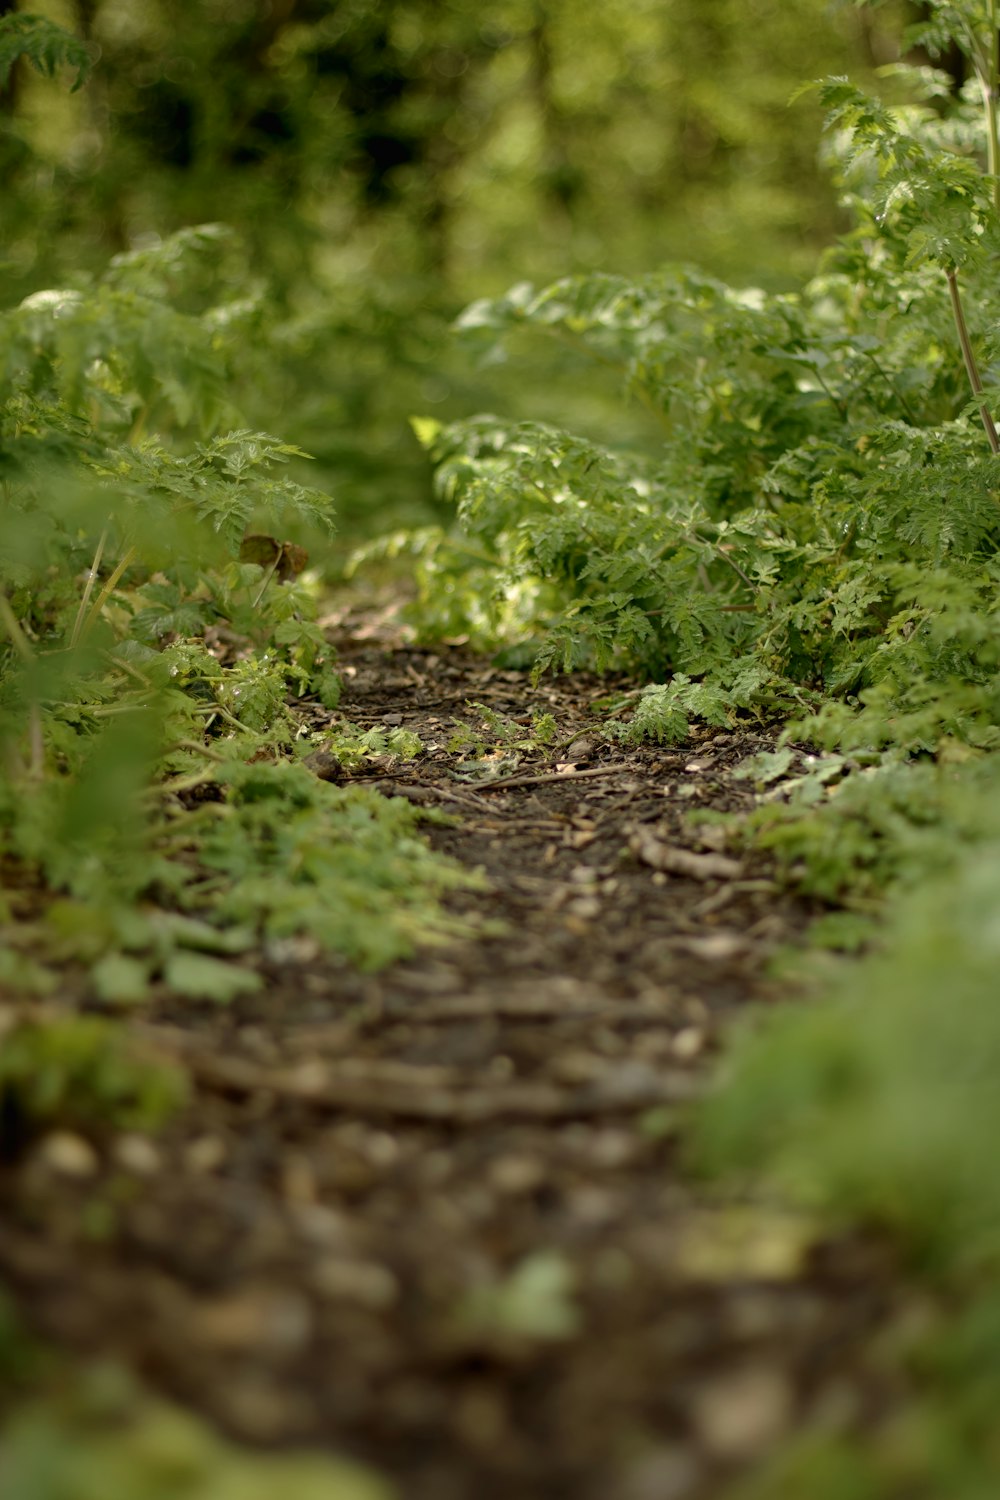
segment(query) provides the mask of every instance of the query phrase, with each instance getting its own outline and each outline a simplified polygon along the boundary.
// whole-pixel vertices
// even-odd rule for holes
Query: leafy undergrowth
[[[0,982],[18,991],[50,992],[67,964],[86,971],[89,994],[110,1005],[138,1002],[161,980],[179,995],[227,1000],[261,981],[239,958],[265,941],[307,934],[364,966],[377,966],[450,929],[438,897],[464,877],[423,845],[413,808],[319,780],[300,762],[316,751],[343,765],[420,752],[406,735],[366,736],[332,717],[341,685],[317,616],[318,583],[302,546],[270,531],[331,531],[329,498],[287,477],[287,464],[305,456],[274,437],[244,430],[230,398],[231,379],[247,338],[264,338],[259,291],[240,283],[230,233],[210,224],[116,258],[97,280],[36,293],[0,319],[0,469],[5,495],[0,522],[0,841],[7,898],[0,897]],[[49,23],[19,16],[3,18],[4,65],[21,52],[48,74],[66,60],[84,71],[89,54]],[[327,709],[322,733],[313,733],[300,707],[307,699]]]
[[[839,1226],[860,1223],[893,1237],[936,1291],[936,1299],[911,1326],[899,1329],[883,1357],[907,1370],[918,1397],[875,1427],[863,1443],[815,1430],[738,1493],[739,1500],[772,1500],[799,1493],[823,1500],[984,1500],[1000,1486],[1000,1455],[995,1416],[1000,1400],[1000,1309],[996,1289],[1000,1258],[1000,1195],[994,1157],[1000,1116],[996,1079],[1000,1026],[998,1006],[1000,844],[995,837],[961,859],[948,878],[928,882],[899,903],[882,951],[849,968],[824,1000],[771,1013],[737,1044],[719,1091],[701,1113],[697,1155],[701,1166],[766,1182]]]
[[[67,1390],[65,1378],[61,1392],[21,1404],[5,1428],[0,1454],[0,1490],[18,1500],[179,1500],[272,1500],[278,1493],[288,1500],[388,1500],[391,1492],[381,1481],[360,1468],[319,1454],[299,1453],[292,1455],[245,1454],[216,1437],[204,1424],[166,1403],[146,1397],[114,1367],[99,1367],[76,1378]],[[0,1331],[0,1362],[7,1351]]]
[[[999,1484],[1000,1313],[995,1292],[1000,1216],[992,1158],[998,1115],[996,750],[1000,747],[1000,491],[995,423],[1000,343],[997,27],[991,6],[933,3],[924,45],[963,50],[977,79],[954,101],[928,68],[899,84],[914,101],[891,108],[834,79],[821,86],[832,120],[831,156],[856,222],[799,295],[733,290],[695,271],[573,278],[472,306],[461,326],[492,354],[525,324],[621,370],[625,391],[663,420],[659,452],[620,451],[555,428],[485,416],[447,427],[417,421],[458,526],[376,544],[415,557],[421,629],[490,645],[534,642],[539,668],[624,664],[649,681],[606,726],[609,737],[682,742],[694,717],[718,727],[756,715],[789,718],[783,749],[754,768],[762,800],[746,829],[806,891],[865,911],[905,884],[880,952],[852,966],[830,996],[774,1015],[737,1049],[726,1085],[701,1116],[702,1164],[760,1178],[843,1224],[860,1222],[891,1234],[941,1293],[925,1325],[886,1355],[912,1369],[919,1398],[859,1441],[811,1433],[741,1492],[752,1500],[803,1493],[820,1500],[985,1500]],[[178,996],[228,1001],[261,982],[244,955],[299,934],[373,967],[450,928],[438,898],[463,877],[420,841],[416,809],[318,779],[304,762],[317,749],[343,764],[419,751],[403,737],[362,734],[331,718],[325,739],[308,728],[306,701],[335,713],[340,683],[317,617],[317,586],[298,536],[330,527],[328,499],[286,476],[295,448],[243,427],[228,390],[245,341],[266,338],[258,293],[236,282],[227,231],[208,225],[115,259],[97,281],[38,292],[0,320],[0,570],[3,907],[0,982],[16,993],[53,991],[69,966],[102,1006],[136,1005],[161,984]],[[0,1487],[27,1500],[89,1500],[92,1495],[369,1495],[366,1483],[299,1459],[252,1470],[176,1414],[78,1396],[66,1409],[21,1407],[0,1450]],[[158,1123],[182,1096],[176,1080],[123,1053],[102,1021],[15,1027],[0,1043],[0,1113],[16,1136],[61,1124]],[[47,23],[4,17],[0,68],[24,52],[45,72],[89,59]],[[516,729],[488,722],[496,749],[517,749]],[[12,1365],[18,1335],[2,1329],[0,1364]]]

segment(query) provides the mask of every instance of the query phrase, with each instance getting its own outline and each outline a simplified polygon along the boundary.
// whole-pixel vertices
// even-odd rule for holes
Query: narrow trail
[[[769,880],[767,868],[726,854],[709,824],[692,833],[690,812],[745,807],[753,794],[730,772],[770,741],[758,732],[698,732],[680,749],[616,747],[594,736],[591,704],[608,686],[586,675],[530,688],[524,674],[499,670],[458,650],[416,651],[350,637],[339,643],[347,687],[341,711],[355,723],[403,725],[429,747],[418,760],[359,770],[355,778],[452,815],[429,833],[435,846],[487,874],[486,888],[453,897],[455,915],[491,919],[487,936],[462,936],[376,975],[361,975],[294,941],[268,951],[264,992],[223,1009],[162,998],[132,1025],[186,1061],[196,1085],[190,1106],[161,1141],[122,1137],[86,1170],[60,1175],[38,1154],[0,1170],[0,1267],[34,1325],[66,1347],[116,1357],[246,1442],[318,1444],[361,1457],[395,1481],[403,1500],[705,1500],[805,1421],[860,1422],[888,1398],[867,1348],[895,1301],[879,1252],[857,1241],[821,1242],[812,1228],[768,1205],[726,1198],[681,1170],[685,1108],[706,1086],[721,1031],[739,1008],[775,998],[764,976],[768,955],[803,929],[810,912]],[[474,701],[529,724],[532,710],[553,714],[560,750],[522,753],[505,786],[476,784],[448,744],[458,721],[475,724]]]

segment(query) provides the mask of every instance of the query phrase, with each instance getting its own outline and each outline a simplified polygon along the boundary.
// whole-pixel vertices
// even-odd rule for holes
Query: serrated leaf
[[[259,991],[263,982],[258,973],[201,953],[178,951],[169,957],[164,967],[164,980],[169,989],[187,998],[211,1000],[223,1004],[229,1003],[240,995]]]
[[[91,970],[90,977],[97,998],[106,1004],[114,1006],[121,1005],[126,1006],[141,1003],[148,997],[150,982],[150,963],[123,953],[110,953],[98,961]]]

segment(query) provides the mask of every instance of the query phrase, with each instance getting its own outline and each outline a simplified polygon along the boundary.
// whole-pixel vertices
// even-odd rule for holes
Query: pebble
[[[771,1364],[754,1364],[719,1377],[697,1391],[692,1409],[694,1427],[703,1446],[716,1458],[725,1462],[745,1462],[759,1456],[783,1434],[792,1419],[794,1404],[793,1391],[788,1377],[784,1371]]]
[[[682,1061],[689,1061],[697,1057],[704,1047],[705,1043],[705,1034],[700,1028],[691,1026],[682,1029],[672,1039],[671,1049],[675,1057]]]
[[[252,1351],[280,1357],[298,1353],[305,1347],[311,1335],[312,1315],[308,1300],[292,1290],[266,1288],[247,1291],[198,1306],[196,1313],[196,1337],[218,1349],[235,1352]]]
[[[697,1456],[685,1447],[657,1449],[643,1456],[634,1466],[624,1482],[620,1500],[685,1500],[699,1490],[703,1476]]]
[[[504,1194],[517,1195],[531,1192],[540,1187],[545,1180],[546,1170],[542,1162],[534,1157],[514,1154],[500,1157],[491,1164],[489,1171],[490,1183],[496,1191]]]
[[[353,1261],[337,1258],[320,1260],[313,1268],[312,1279],[317,1291],[322,1295],[332,1300],[353,1302],[374,1311],[385,1309],[395,1304],[399,1294],[399,1287],[395,1276],[383,1266],[369,1261]]]
[[[188,1145],[185,1152],[185,1158],[188,1169],[195,1173],[206,1174],[216,1171],[224,1164],[228,1154],[228,1150],[225,1140],[219,1136],[206,1135],[197,1138]]]
[[[65,1176],[80,1179],[92,1177],[98,1170],[100,1163],[98,1155],[93,1146],[81,1136],[65,1131],[55,1131],[43,1138],[38,1149],[39,1159],[51,1170]]]
[[[147,1137],[140,1134],[128,1133],[117,1138],[114,1147],[114,1155],[116,1163],[125,1170],[140,1176],[152,1176],[160,1171],[162,1164],[161,1154],[155,1144]]]

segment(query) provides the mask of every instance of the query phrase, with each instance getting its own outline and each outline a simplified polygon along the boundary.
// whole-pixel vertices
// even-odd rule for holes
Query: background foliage
[[[753,1483],[752,1495],[977,1497],[997,1491],[996,1193],[991,1191],[997,860],[993,758],[999,734],[996,445],[979,420],[997,401],[997,141],[983,125],[976,70],[996,101],[996,13],[973,0],[915,6],[610,0],[581,21],[569,0],[500,0],[494,5],[298,0],[254,4],[53,0],[34,29],[7,3],[0,147],[5,190],[0,298],[4,781],[0,799],[5,858],[35,876],[47,899],[0,956],[0,982],[20,992],[52,990],[52,967],[75,961],[103,1007],[137,1005],[154,985],[223,1003],[256,981],[240,956],[261,942],[320,936],[363,964],[383,962],[444,922],[435,898],[458,877],[419,842],[413,812],[317,781],[301,764],[304,698],[335,711],[338,686],[295,541],[329,535],[331,486],[345,527],[416,555],[425,629],[527,645],[550,664],[617,660],[647,675],[624,734],[679,740],[693,715],[720,724],[754,712],[798,715],[782,750],[747,769],[763,797],[751,830],[815,896],[871,911],[887,885],[939,880],[899,905],[885,947],[811,1010],[780,1015],[740,1049],[735,1078],[703,1115],[701,1159],[890,1235],[943,1290],[934,1336],[906,1351],[922,1393],[916,1406],[864,1444],[820,1432]],[[61,1120],[96,1132],[117,1121],[155,1128],[183,1101],[182,1082],[121,1051],[104,1022],[16,1026],[1,1053],[0,1116],[18,1140]],[[148,1486],[143,1435],[176,1420],[155,1410],[133,1426],[139,1457],[104,1441],[100,1416],[27,1411],[0,1457],[23,1491],[45,1499]],[[192,1484],[250,1496],[256,1482],[203,1435],[184,1429]],[[349,762],[420,749],[339,726],[333,753]],[[899,22],[918,16],[908,70],[871,90],[871,69],[896,57]],[[0,1355],[6,1381],[22,1341],[4,1317]],[[829,81],[788,111],[791,87],[820,73]],[[406,416],[439,467],[436,499]],[[400,518],[428,523],[401,541],[384,535]],[[304,1468],[292,1495],[331,1481]],[[814,167],[825,112],[827,178]],[[821,755],[795,760],[803,735]]]
[[[692,0],[609,0],[582,26],[570,0],[497,0],[488,7],[420,0],[295,0],[258,4],[48,0],[36,6],[88,41],[101,61],[87,89],[56,99],[43,80],[18,67],[0,126],[0,163],[6,186],[2,302],[101,268],[111,256],[193,224],[220,220],[237,230],[244,244],[244,278],[256,287],[269,337],[256,331],[260,360],[243,366],[248,418],[307,449],[336,486],[341,517],[378,531],[389,512],[417,515],[431,503],[425,465],[404,424],[412,411],[452,417],[514,400],[522,413],[561,420],[575,410],[602,431],[621,424],[594,378],[567,397],[552,374],[562,361],[541,354],[511,382],[496,365],[475,371],[446,336],[447,323],[471,297],[499,291],[510,281],[599,268],[638,271],[678,259],[768,285],[792,285],[839,222],[834,194],[814,169],[821,111],[813,102],[790,112],[786,100],[801,78],[848,69],[861,72],[892,55],[893,20],[814,0],[790,8],[776,0],[720,0],[708,9]]]

